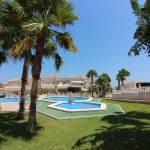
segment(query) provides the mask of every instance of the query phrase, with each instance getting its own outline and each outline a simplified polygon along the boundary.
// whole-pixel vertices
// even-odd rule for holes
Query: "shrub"
[[[79,87],[68,87],[67,90],[68,92],[77,93],[75,92],[80,92],[81,90],[81,88]]]

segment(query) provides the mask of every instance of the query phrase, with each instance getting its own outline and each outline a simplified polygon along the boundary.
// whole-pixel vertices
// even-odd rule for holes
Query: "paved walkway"
[[[38,112],[47,116],[50,117],[57,119],[63,119],[78,118],[82,118],[98,116],[113,115],[124,114],[124,112],[121,107],[117,104],[107,104],[107,109],[105,110],[99,111],[101,110],[96,111],[82,112],[65,112],[60,110],[56,110],[51,108],[46,107],[51,104],[53,103],[42,101],[38,101],[37,104],[37,110]],[[19,107],[19,103],[1,103],[0,105],[2,111],[18,111]],[[100,101],[100,99],[98,98],[94,98],[93,97],[92,102],[96,102],[99,103]],[[26,106],[27,110],[28,109],[27,107],[29,106]]]
[[[0,103],[0,110],[3,111],[18,111],[19,109],[19,103],[17,102],[13,102],[9,103]],[[30,110],[29,109],[29,103],[26,103],[26,111]]]
[[[17,111],[19,107],[18,103],[1,103],[0,105],[1,109],[0,110],[5,111]]]

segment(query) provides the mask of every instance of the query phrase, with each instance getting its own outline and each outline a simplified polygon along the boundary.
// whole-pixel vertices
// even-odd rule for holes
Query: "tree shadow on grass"
[[[95,133],[85,136],[79,139],[72,148],[73,149],[82,149],[101,150],[150,150],[150,113],[136,112],[130,112],[128,113],[123,115],[117,116],[107,116],[103,117],[102,121],[107,121],[105,122],[109,123],[107,127],[102,126],[101,125],[99,129],[96,129]]]
[[[25,130],[27,121],[26,123],[25,120],[21,120],[21,121],[15,119],[17,114],[14,112],[9,112],[7,113],[0,113],[0,144],[4,142],[8,142],[6,141],[10,138],[8,137],[17,138],[21,138],[21,139],[26,141],[27,142],[28,142],[34,137],[38,135],[38,132],[40,130],[44,128],[40,126],[37,127],[37,132],[33,133],[27,133]]]

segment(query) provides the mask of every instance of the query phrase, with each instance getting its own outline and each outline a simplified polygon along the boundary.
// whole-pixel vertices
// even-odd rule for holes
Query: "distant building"
[[[116,90],[114,89],[112,93],[112,98],[115,99],[119,99],[122,100],[120,99],[124,100],[122,99],[131,100],[136,100],[149,101],[150,103],[150,82],[138,82],[132,81],[130,82],[124,82],[124,86],[120,89],[122,90]]]
[[[44,89],[49,93],[54,93],[61,92],[59,93],[67,92],[67,88],[70,87],[77,87],[81,88],[82,91],[88,91],[88,87],[91,86],[91,80],[89,78],[85,77],[77,76],[79,77],[69,77],[55,76],[51,76],[49,77],[41,77],[39,81],[39,88]],[[7,82],[3,83],[2,84],[2,88],[0,88],[0,94],[6,94],[7,97],[15,96],[20,95],[21,89],[21,78],[16,79],[8,80]],[[27,91],[29,91],[31,90],[32,82],[32,77],[30,77],[28,78],[27,87]]]
[[[124,82],[123,90],[124,89],[130,89],[137,88],[136,85],[137,82],[133,81],[129,82]]]

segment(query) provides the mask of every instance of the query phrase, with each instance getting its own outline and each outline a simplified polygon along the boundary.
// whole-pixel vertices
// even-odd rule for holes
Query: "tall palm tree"
[[[124,80],[125,80],[127,79],[125,78],[130,76],[130,72],[123,68],[119,71],[118,75],[122,84],[122,88],[124,85]]]
[[[66,1],[66,0],[34,0],[28,0],[24,1],[20,0],[17,0],[17,4],[18,2],[24,9],[22,10],[26,13],[30,13],[30,18],[22,24],[22,28],[23,28],[25,32],[32,33],[34,34],[35,46],[35,55],[33,63],[32,72],[32,80],[31,95],[30,100],[31,100],[29,116],[28,122],[26,130],[29,132],[34,132],[36,129],[36,103],[38,91],[38,82],[40,78],[40,76],[42,64],[43,53],[46,48],[47,50],[47,44],[50,40],[53,44],[54,43],[56,51],[55,56],[57,67],[59,67],[61,58],[58,53],[58,47],[60,47],[63,49],[71,51],[75,54],[77,52],[76,48],[74,45],[73,39],[69,33],[65,30],[66,26],[71,25],[72,25],[75,20],[77,20],[77,18],[72,11],[73,7],[71,3]]]
[[[32,62],[34,57],[33,56],[31,53],[31,48],[34,42],[34,40],[32,39],[34,36],[34,34],[32,34],[25,32],[21,25],[22,25],[24,21],[30,19],[27,17],[31,15],[29,12],[26,16],[26,14],[23,10],[24,8],[20,5],[17,3],[9,3],[6,1],[4,1],[3,5],[1,5],[1,14],[0,20],[1,20],[4,27],[3,32],[1,32],[3,36],[3,38],[2,38],[5,42],[4,47],[5,45],[5,49],[10,49],[14,59],[16,60],[17,59],[18,61],[18,57],[24,59],[24,63],[23,67],[22,76],[21,81],[22,79],[21,90],[21,95],[19,111],[17,117],[17,119],[23,119],[25,116],[25,105],[26,93],[27,81],[28,77],[29,63]],[[54,43],[50,43],[50,41],[43,51],[43,53],[44,57],[48,58],[52,57],[55,61],[55,67],[57,71],[63,63],[62,59],[56,51],[56,49]],[[9,42],[9,43],[7,42],[8,40]],[[9,22],[10,24],[7,23]],[[19,34],[18,32],[19,30]]]
[[[111,80],[108,74],[104,73],[102,74],[98,77],[98,78],[95,83],[98,84],[100,92],[100,95],[102,95],[102,97],[105,97],[107,89],[109,89],[111,87],[110,84]]]
[[[17,119],[24,119],[25,115],[25,107],[26,93],[26,89],[28,77],[29,64],[31,59],[31,53],[32,39],[28,37],[26,37],[27,35],[27,33],[22,30],[21,23],[28,19],[27,15],[25,16],[23,12],[22,10],[21,12],[20,6],[15,3],[8,3],[7,1],[3,1],[2,5],[0,7],[0,17],[1,29],[0,31],[1,37],[0,37],[3,41],[3,46],[2,44],[3,49],[7,50],[7,51],[11,50],[11,53],[14,61],[19,60],[24,60],[24,62],[21,80],[22,80],[21,89],[20,104],[19,111],[17,117]],[[24,17],[19,17],[22,16]]]
[[[19,7],[18,11],[24,11],[24,13],[30,14],[30,18],[29,18],[23,22],[21,26],[24,31],[30,33],[34,34],[34,38],[35,44],[35,55],[32,68],[32,79],[31,95],[30,100],[31,100],[29,116],[28,122],[26,130],[29,132],[32,132],[36,130],[36,103],[38,91],[38,82],[40,78],[40,75],[43,55],[45,50],[50,48],[49,47],[47,43],[52,43],[55,47],[56,53],[54,54],[56,66],[58,69],[62,62],[58,52],[58,47],[62,47],[60,48],[71,51],[75,54],[77,52],[76,48],[74,45],[73,39],[69,33],[65,30],[66,26],[71,25],[72,25],[75,20],[77,20],[77,18],[72,11],[73,7],[71,3],[66,1],[67,0],[38,0],[40,1],[34,0],[28,0],[24,1],[20,0],[15,1],[22,7]],[[9,1],[7,1],[7,3],[12,3]],[[22,46],[22,44],[18,46]]]
[[[17,119],[24,119],[25,117],[25,105],[27,94],[26,96],[27,92],[27,88],[28,76],[29,67],[31,60],[31,55],[30,51],[28,52],[27,52],[24,54],[25,58],[24,56],[24,61],[22,73],[21,82],[21,92],[20,101],[20,105],[19,110],[17,115]]]
[[[91,78],[91,82],[92,86],[91,86],[92,98],[93,96],[93,81],[94,77],[97,77],[98,76],[96,71],[94,70],[89,70],[86,75],[88,78]]]
[[[119,72],[116,77],[117,82],[118,80],[118,85],[117,89],[120,90],[120,81]]]

